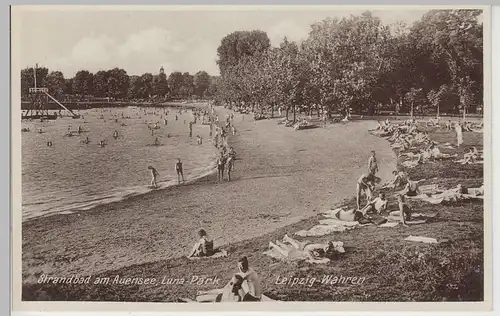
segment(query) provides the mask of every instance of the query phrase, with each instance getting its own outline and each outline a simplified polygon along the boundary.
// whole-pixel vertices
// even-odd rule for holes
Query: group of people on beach
[[[180,158],[178,158],[176,163],[175,164],[175,170],[177,175],[177,179],[179,184],[184,182],[183,166],[182,162]],[[148,170],[150,170],[152,178],[151,181],[151,186],[154,188],[158,188],[158,183],[157,181],[159,176],[160,176],[158,171],[152,166],[148,166]]]

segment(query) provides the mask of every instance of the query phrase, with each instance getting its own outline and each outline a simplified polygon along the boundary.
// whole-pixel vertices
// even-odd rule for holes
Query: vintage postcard
[[[90,310],[454,310],[490,310],[492,305],[490,91],[490,7],[412,6],[213,6],[12,6],[12,74],[12,150],[13,304],[15,310],[61,311]]]

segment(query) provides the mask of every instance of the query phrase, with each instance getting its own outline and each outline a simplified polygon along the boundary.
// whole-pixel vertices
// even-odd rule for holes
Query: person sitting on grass
[[[209,238],[205,230],[204,229],[200,229],[198,233],[200,239],[193,247],[191,251],[188,255],[187,258],[194,257],[209,257],[213,255],[214,251],[214,245],[213,240]]]
[[[388,200],[386,198],[385,194],[381,192],[378,197],[377,197],[370,201],[369,202],[361,211],[364,215],[371,213],[379,214],[387,209]]]
[[[408,227],[407,222],[411,220],[412,209],[411,208],[405,201],[404,195],[400,194],[398,196],[398,201],[399,211],[394,211],[389,213],[389,218],[397,219],[404,225],[402,226]]]
[[[288,259],[293,260],[306,260],[311,263],[328,263],[333,255],[341,253],[345,253],[342,242],[334,242],[330,241],[325,244],[309,244],[307,241],[303,242],[298,241],[286,235],[283,238],[283,243],[277,240],[276,243],[269,242],[269,247],[276,250],[279,253]],[[285,244],[284,243],[289,243],[291,247]]]
[[[471,148],[470,147],[464,155],[463,161],[462,164],[474,163],[478,158],[479,157],[479,153],[475,147]]]
[[[244,279],[242,288],[244,289],[245,293],[242,298],[242,301],[261,301],[262,291],[261,282],[260,278],[256,272],[251,268],[249,266],[247,257],[242,257],[238,262],[239,275]]]
[[[380,181],[380,178],[377,178],[374,174],[370,173],[366,174],[362,174],[360,178],[358,179],[357,184],[356,195],[357,209],[360,210],[360,204],[361,196],[364,192],[368,200],[372,198],[372,193],[374,189],[375,185],[375,183]]]

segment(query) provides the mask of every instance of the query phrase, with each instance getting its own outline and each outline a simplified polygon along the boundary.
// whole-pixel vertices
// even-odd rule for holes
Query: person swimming
[[[82,142],[85,144],[89,144],[90,142],[89,137],[85,137],[87,138]]]
[[[117,139],[119,136],[118,132],[116,129],[113,134],[113,138]]]
[[[53,144],[52,141],[48,141],[47,144],[48,147],[52,147]]]
[[[106,146],[104,145],[106,145],[104,140],[101,140],[99,143],[100,147],[102,147],[102,148]]]
[[[157,139],[159,138],[156,138],[153,143],[154,146],[159,146],[160,144],[159,140]]]

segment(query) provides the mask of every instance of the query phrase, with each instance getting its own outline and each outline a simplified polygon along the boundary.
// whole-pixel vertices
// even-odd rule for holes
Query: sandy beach
[[[395,156],[387,142],[368,133],[368,129],[377,125],[375,121],[359,121],[346,124],[334,124],[327,127],[298,131],[277,124],[276,119],[255,122],[250,116],[237,114],[235,118],[237,134],[229,139],[238,156],[231,182],[217,183],[215,174],[184,185],[176,186],[119,202],[68,215],[58,215],[30,220],[23,223],[23,283],[34,283],[40,274],[55,275],[67,275],[71,274],[92,275],[133,265],[163,260],[184,255],[196,239],[196,231],[203,227],[211,234],[217,245],[225,245],[264,235],[277,229],[316,215],[354,195],[356,179],[366,170],[370,150],[375,149],[380,163],[379,177],[387,181],[396,164]]]

